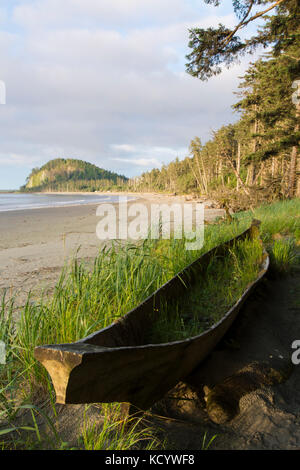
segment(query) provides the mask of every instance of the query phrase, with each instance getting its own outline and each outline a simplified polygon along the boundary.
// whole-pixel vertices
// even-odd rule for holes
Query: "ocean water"
[[[101,195],[97,194],[85,195],[79,193],[70,195],[48,194],[34,194],[0,193],[0,212],[41,208],[54,207],[89,204],[93,203],[95,204],[105,202],[118,202],[119,198],[118,196],[110,195]]]

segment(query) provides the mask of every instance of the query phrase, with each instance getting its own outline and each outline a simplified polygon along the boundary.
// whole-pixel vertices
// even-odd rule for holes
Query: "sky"
[[[205,143],[211,136],[212,131],[239,118],[230,107],[237,100],[232,92],[237,91],[238,83],[253,57],[246,57],[243,61],[206,82],[202,82],[186,73],[185,66],[188,49],[189,28],[215,26],[222,23],[231,28],[236,22],[229,0],[217,8],[198,0],[0,0],[0,81],[6,85],[6,104],[0,104],[0,189],[18,189],[25,181],[32,168],[41,166],[53,158],[76,158],[88,161],[100,167],[131,177],[168,163],[177,157],[184,158],[189,154],[190,140],[197,136]]]

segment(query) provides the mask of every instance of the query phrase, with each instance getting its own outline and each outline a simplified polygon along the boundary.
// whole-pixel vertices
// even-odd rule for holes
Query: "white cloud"
[[[161,162],[159,160],[148,158],[150,159],[142,158],[137,158],[139,159],[134,158],[130,159],[120,158],[114,158],[113,160],[131,164],[143,167],[153,167],[157,166],[159,167],[161,166]]]
[[[0,70],[7,87],[7,105],[0,107],[0,165],[16,162],[17,165],[32,166],[40,165],[52,158],[66,156],[85,159],[106,168],[130,175],[142,168],[168,162],[177,156],[184,157],[190,141],[197,134],[203,139],[209,138],[209,132],[232,119],[230,105],[234,99],[232,93],[246,65],[236,67],[205,83],[185,74],[184,65],[188,39],[188,29],[194,25],[206,26],[221,23],[234,24],[233,16],[223,11],[223,17],[212,16],[219,11],[207,6],[201,12],[192,8],[192,2],[183,0],[109,0],[46,0],[28,1],[17,4],[12,15],[14,23],[10,31],[0,33]]]
[[[30,168],[36,164],[38,164],[40,160],[40,156],[36,156],[20,154],[10,153],[9,156],[6,154],[0,154],[0,165],[7,166],[14,166],[22,167],[26,166],[26,167]]]
[[[186,156],[188,152],[188,148],[178,148],[160,147],[143,145],[113,144],[111,147],[122,156],[116,157],[112,157],[112,161],[119,162],[125,166],[127,164],[133,165],[137,168],[133,168],[133,176],[137,175],[147,170],[151,170],[153,168],[161,168],[162,164],[166,164],[173,160],[179,156]]]
[[[131,153],[136,151],[136,147],[134,145],[122,144],[112,144],[111,147],[113,150],[117,150],[118,151]]]
[[[29,3],[17,6],[14,11],[14,18],[17,23],[28,28],[42,28],[51,26],[58,27],[77,24],[85,24],[89,26],[94,24],[106,26],[112,24],[116,27],[121,26],[127,27],[134,24],[147,22],[154,20],[160,24],[167,23],[191,16],[193,11],[189,2],[178,0],[112,0],[69,0],[36,0]]]
[[[0,25],[6,24],[5,23],[7,20],[7,10],[5,8],[1,7],[0,8]]]

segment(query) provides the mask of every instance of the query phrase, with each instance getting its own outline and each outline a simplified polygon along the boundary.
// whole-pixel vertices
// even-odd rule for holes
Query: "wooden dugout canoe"
[[[206,268],[213,255],[222,256],[236,241],[259,236],[259,221],[254,220],[249,228],[238,236],[225,243],[214,248],[200,257],[166,283],[138,306],[109,326],[73,343],[39,346],[35,348],[35,358],[40,361],[50,374],[56,393],[56,403],[69,404],[112,402],[127,402],[143,410],[149,408],[179,382],[189,375],[215,347],[225,334],[237,316],[241,307],[246,299],[266,273],[269,265],[269,258],[265,251],[258,278],[249,285],[234,306],[216,323],[202,334],[183,340],[159,344],[144,344],[145,333],[149,330],[154,313],[162,301],[179,298],[188,286],[193,285],[199,273]]]

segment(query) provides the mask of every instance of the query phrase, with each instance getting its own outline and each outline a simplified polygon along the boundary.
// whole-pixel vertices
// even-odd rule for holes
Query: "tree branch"
[[[300,61],[300,58],[294,57],[290,55],[282,53],[284,54],[281,55],[297,61]]]
[[[238,25],[234,28],[234,29],[223,41],[225,46],[227,45],[235,33],[243,26],[244,22],[250,13],[254,3],[254,0],[251,0],[251,2],[247,11],[245,15]],[[221,44],[222,46],[222,43]]]
[[[252,21],[264,15],[286,0],[278,0],[268,8],[266,10],[259,12],[251,17],[246,21],[245,21],[249,14],[253,6],[254,0],[252,0],[248,9],[244,17],[241,21],[228,36],[224,39],[223,43],[221,43],[222,46],[226,46],[230,41],[234,35],[239,29],[244,27]]]

